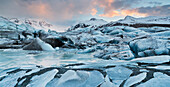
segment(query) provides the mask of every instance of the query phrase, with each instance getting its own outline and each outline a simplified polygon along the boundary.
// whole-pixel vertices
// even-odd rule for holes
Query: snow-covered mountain
[[[108,22],[102,19],[91,18],[90,20],[82,21],[80,23],[93,26],[97,26],[105,24],[109,23]]]
[[[23,24],[27,24],[31,26],[36,29],[41,29],[47,31],[50,29],[51,30],[55,30],[56,28],[57,27],[43,20],[39,19],[22,19],[12,18],[8,20],[10,20],[10,21],[16,24],[20,24],[19,25]]]
[[[8,20],[8,19],[1,16],[0,17],[0,26],[1,30],[3,28],[12,28],[16,26],[17,25],[12,22]]]
[[[3,29],[7,29],[5,30],[10,29],[14,30],[17,29],[22,31],[23,30],[37,31],[42,30],[46,31],[46,32],[50,30],[51,31],[61,32],[65,32],[68,27],[57,25],[55,25],[41,19],[30,19],[24,18],[26,19],[22,18],[24,19],[20,18],[22,19],[16,18],[8,18],[1,16],[0,17],[0,28]]]
[[[126,16],[125,18],[117,21],[118,23],[131,24],[135,24],[139,23],[144,24],[170,24],[170,16],[166,17],[161,17],[151,16],[139,18],[137,18],[130,16]]]
[[[72,27],[67,30],[73,30],[79,28],[83,28],[91,26],[91,27],[95,27],[103,25],[108,23],[108,22],[102,19],[91,18],[90,20],[82,21],[79,22],[72,26],[70,26]]]
[[[11,20],[7,18],[0,16],[0,31],[8,31],[19,32],[26,31],[24,30],[31,32],[37,31],[42,30],[37,28],[36,28],[27,23],[23,23],[21,22],[17,19],[11,19]]]

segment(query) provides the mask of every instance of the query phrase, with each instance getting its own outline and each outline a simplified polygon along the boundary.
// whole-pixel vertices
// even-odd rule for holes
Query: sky
[[[69,26],[73,25],[79,21],[85,20],[89,20],[91,18],[96,18],[103,19],[109,22],[110,21],[115,21],[123,18],[128,15],[131,16],[136,17],[157,16],[170,16],[170,0],[0,0],[0,16],[2,16],[12,18],[37,18],[42,19],[51,23],[58,26],[62,29],[66,28]]]

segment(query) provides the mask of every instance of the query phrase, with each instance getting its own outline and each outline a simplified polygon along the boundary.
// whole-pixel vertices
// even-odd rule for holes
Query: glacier
[[[53,31],[55,29],[55,25],[52,25],[48,22],[36,19],[27,19],[7,18],[0,16],[0,87],[74,87],[127,87],[131,86],[138,87],[169,87],[170,71],[170,24],[169,17],[154,17],[136,18],[128,16],[121,20],[110,22],[108,22],[102,19],[91,18],[90,20],[85,21],[81,21],[72,26],[65,32],[61,32]]]

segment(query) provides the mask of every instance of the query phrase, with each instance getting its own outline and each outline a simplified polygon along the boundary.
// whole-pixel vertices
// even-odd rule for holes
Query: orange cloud
[[[99,16],[103,17],[107,17],[122,16],[128,16],[126,15],[135,16],[143,16],[141,17],[145,16],[149,16],[148,15],[147,13],[142,13],[137,9],[129,9],[131,10],[127,9],[130,8],[133,4],[134,3],[138,3],[138,1],[134,0],[127,0],[129,1],[123,0],[97,0],[95,4],[101,8],[104,9],[104,14],[100,14]],[[127,2],[131,1],[133,2],[132,4]]]
[[[121,16],[128,16],[126,15],[132,16],[136,16],[145,17],[149,15],[146,13],[139,13],[137,9],[132,9],[134,10],[121,10],[120,12],[118,11],[111,11],[104,14],[100,14],[99,16],[104,17],[108,17]]]
[[[110,5],[115,1],[113,0],[106,0],[109,4]]]
[[[113,0],[97,0],[96,3],[96,5],[99,5],[99,7],[106,8],[111,7],[111,4],[115,1]]]
[[[98,12],[94,7],[91,11],[91,15],[94,15],[92,16],[96,15],[97,11]]]
[[[146,13],[139,13],[137,9],[132,9],[134,10],[123,10],[122,9],[121,14],[125,16],[127,15],[132,16],[140,16],[144,17],[149,15]]]
[[[109,12],[104,14],[100,14],[99,16],[104,17],[110,17],[119,16],[120,14],[120,12],[116,11],[111,11]]]
[[[31,14],[42,18],[50,18],[50,20],[53,16],[52,15],[52,11],[50,11],[50,6],[48,4],[42,3],[36,4],[38,3],[29,5],[27,9],[29,10]]]

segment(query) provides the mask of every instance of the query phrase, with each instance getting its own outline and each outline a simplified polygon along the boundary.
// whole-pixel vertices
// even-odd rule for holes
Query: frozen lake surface
[[[150,87],[154,86],[155,87],[165,87],[169,86],[170,72],[169,64],[170,56],[167,55],[138,58],[130,60],[107,60],[96,58],[93,56],[95,52],[89,53],[82,53],[81,50],[71,49],[62,49],[50,52],[48,51],[25,51],[21,49],[0,49],[0,87],[26,87],[24,86],[33,87],[88,87],[119,87],[123,85],[124,87],[135,86],[144,87],[142,86]],[[157,85],[154,84],[156,81]]]
[[[28,67],[34,65],[36,65],[46,67],[57,66],[59,67],[65,65],[72,64],[83,63],[87,63],[96,62],[101,60],[103,59],[95,58],[93,57],[93,53],[81,54],[76,52],[78,51],[74,49],[64,49],[58,50],[54,52],[44,51],[27,51],[20,49],[1,49],[0,52],[0,68],[1,70],[15,67],[19,67],[23,66],[24,67]]]

